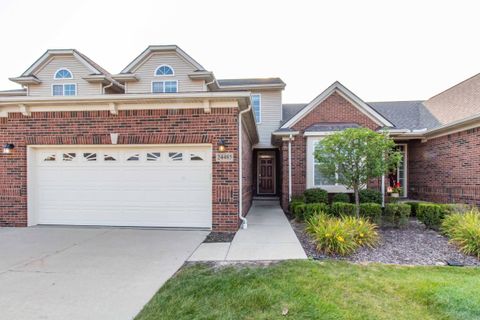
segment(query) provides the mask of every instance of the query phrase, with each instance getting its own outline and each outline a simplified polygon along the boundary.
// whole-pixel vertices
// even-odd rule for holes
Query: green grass
[[[214,269],[205,265],[198,265],[187,267],[166,283],[138,315],[136,320],[168,319],[322,319],[423,319],[480,319],[480,268],[428,267],[410,267],[390,266],[377,264],[365,266],[340,262],[292,261],[276,264],[271,266],[229,267]],[[289,308],[288,316],[282,316],[283,308]]]

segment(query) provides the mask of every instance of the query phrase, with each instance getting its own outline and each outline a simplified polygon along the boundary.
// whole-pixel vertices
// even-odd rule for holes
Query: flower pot
[[[399,193],[391,193],[391,197],[395,198],[399,198]]]

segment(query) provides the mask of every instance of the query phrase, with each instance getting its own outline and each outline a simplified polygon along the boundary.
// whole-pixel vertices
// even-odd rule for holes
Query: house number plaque
[[[233,153],[216,153],[216,162],[233,162],[234,158]]]

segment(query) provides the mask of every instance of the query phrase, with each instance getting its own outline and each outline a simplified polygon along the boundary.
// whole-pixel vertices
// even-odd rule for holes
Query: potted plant
[[[393,187],[389,187],[387,188],[387,192],[390,193],[390,196],[396,198],[398,198],[400,195],[401,191],[402,191],[400,182],[396,182]]]

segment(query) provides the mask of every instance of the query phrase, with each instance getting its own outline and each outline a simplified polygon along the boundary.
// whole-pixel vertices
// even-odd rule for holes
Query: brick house
[[[0,157],[0,226],[25,226],[41,224],[135,226],[204,228],[216,231],[235,231],[244,221],[254,197],[278,197],[285,208],[291,195],[298,194],[311,187],[322,187],[332,193],[349,192],[346,188],[322,177],[316,170],[312,153],[316,142],[330,132],[350,127],[367,127],[373,130],[388,129],[405,156],[402,165],[388,176],[387,183],[401,182],[406,197],[446,202],[455,201],[479,203],[480,167],[477,153],[480,121],[480,76],[474,77],[426,101],[388,102],[366,103],[337,81],[308,104],[282,104],[282,92],[286,85],[280,78],[219,79],[177,46],[150,46],[117,74],[110,73],[77,50],[49,50],[22,74],[10,80],[21,85],[23,89],[0,91],[0,142],[5,148]]]

